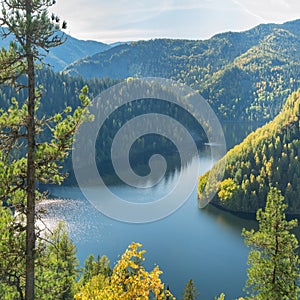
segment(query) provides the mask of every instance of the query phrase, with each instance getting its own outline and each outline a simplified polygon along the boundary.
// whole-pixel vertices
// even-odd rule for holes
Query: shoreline
[[[235,211],[225,208],[222,206],[213,202],[208,203],[221,211],[226,212],[227,212],[242,219],[251,220],[256,221],[256,212],[251,212]],[[285,214],[288,221],[295,219],[299,220],[300,222],[300,213],[290,213],[286,212]]]

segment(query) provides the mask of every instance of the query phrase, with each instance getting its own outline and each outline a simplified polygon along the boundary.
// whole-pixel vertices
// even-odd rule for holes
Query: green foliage
[[[49,299],[48,294],[50,290],[54,299],[71,299],[73,293],[70,281],[74,280],[71,273],[73,266],[64,265],[70,257],[59,258],[63,252],[58,248],[63,247],[64,254],[70,252],[72,257],[72,245],[64,235],[61,241],[52,242],[56,249],[56,262],[49,253],[47,264],[40,259],[46,256],[42,254],[40,231],[36,224],[37,214],[35,206],[40,194],[36,187],[36,182],[60,184],[63,180],[60,163],[65,160],[69,153],[73,140],[74,133],[81,123],[89,119],[88,108],[90,101],[87,95],[88,91],[86,87],[82,89],[80,96],[80,105],[72,112],[68,106],[62,113],[51,116],[41,116],[37,114],[41,101],[42,87],[37,88],[36,81],[36,62],[43,62],[44,52],[63,43],[64,39],[63,34],[58,29],[67,27],[64,21],[60,28],[60,19],[53,14],[49,17],[48,10],[55,2],[51,0],[39,1],[18,1],[8,0],[1,3],[2,9],[0,19],[0,25],[7,27],[2,32],[2,37],[15,36],[8,49],[0,49],[0,83],[10,85],[24,92],[26,98],[19,103],[14,97],[9,107],[3,107],[0,112],[0,179],[0,200],[11,208],[18,217],[13,220],[21,230],[20,234],[15,237],[19,243],[23,243],[25,234],[25,244],[19,258],[20,262],[26,264],[18,266],[20,274],[9,274],[2,278],[3,284],[12,287],[11,278],[14,277],[14,287],[20,299],[34,300],[35,296],[41,299]],[[8,256],[15,254],[14,244],[9,244],[6,248]],[[47,129],[49,133],[46,139],[41,138],[41,133]],[[40,270],[46,265],[54,268],[50,273],[45,270]],[[6,224],[10,230],[14,231],[14,223],[10,222]],[[44,280],[44,285],[40,281],[43,276],[48,276]],[[52,283],[59,279],[59,284]],[[51,285],[46,293],[47,285]],[[70,273],[65,273],[66,267]],[[40,277],[37,270],[41,271]]]
[[[35,229],[36,217],[36,191],[35,184],[36,180],[59,182],[59,173],[52,168],[58,168],[56,162],[63,159],[70,145],[68,145],[71,136],[76,127],[72,128],[72,121],[79,123],[76,119],[76,115],[70,118],[70,127],[65,129],[70,133],[65,137],[66,143],[58,137],[55,142],[51,141],[53,145],[36,145],[38,132],[44,125],[43,120],[35,118],[39,103],[39,92],[35,80],[36,61],[43,62],[43,53],[54,47],[60,45],[64,42],[64,38],[59,30],[67,28],[64,21],[60,27],[60,19],[53,14],[49,17],[48,10],[56,2],[52,0],[22,1],[7,0],[0,3],[2,7],[0,19],[0,25],[7,28],[1,33],[4,38],[14,34],[15,39],[7,50],[2,49],[0,53],[1,77],[1,83],[6,83],[14,85],[21,89],[25,89],[28,95],[26,102],[20,109],[15,101],[8,111],[7,120],[1,121],[0,134],[5,140],[0,150],[2,154],[1,158],[5,165],[14,166],[11,160],[16,157],[10,152],[17,146],[24,149],[24,153],[17,158],[23,163],[23,169],[17,170],[15,175],[20,175],[22,182],[16,182],[12,179],[8,184],[9,193],[23,192],[24,200],[17,198],[17,204],[24,207],[18,207],[18,211],[26,216],[25,223],[26,238],[25,255],[25,299],[34,300],[35,296],[35,281],[36,237]],[[16,81],[22,76],[26,76],[26,85],[21,85]],[[55,137],[54,127],[50,127]],[[4,197],[10,197],[15,195],[4,195]],[[23,147],[21,139],[26,143]],[[57,122],[56,129],[61,125]],[[8,120],[13,117],[12,123]],[[20,114],[21,109],[25,115]],[[49,118],[45,123],[50,123]],[[40,151],[39,146],[45,151]],[[13,196],[10,200],[14,201]],[[39,175],[38,171],[42,171]]]
[[[2,151],[0,154],[0,199],[5,202],[21,210],[25,200],[27,168],[27,157],[24,152],[22,146],[26,137],[26,131],[27,105],[25,102],[21,107],[16,99],[12,99],[12,104],[6,111],[2,110],[0,117],[0,133],[1,141],[0,148]],[[48,118],[41,118],[36,125],[36,135],[37,139],[46,129],[50,132],[52,139],[43,140],[42,136],[40,141],[36,146],[35,156],[36,180],[45,183],[52,183],[59,184],[63,181],[64,177],[61,171],[62,167],[60,164],[68,155],[73,141],[73,135],[75,131],[82,122],[89,119],[87,108],[90,103],[87,94],[87,90],[85,87],[80,95],[81,101],[81,106],[79,106],[72,112],[67,108],[61,113]]]
[[[12,99],[12,104],[6,111],[2,109],[0,117],[0,135],[1,139],[0,148],[0,199],[11,208],[2,209],[3,230],[1,232],[2,252],[5,257],[0,258],[1,264],[6,264],[1,269],[5,272],[1,278],[2,282],[1,290],[5,294],[12,295],[17,292],[20,299],[24,299],[25,249],[26,210],[27,182],[27,155],[23,148],[27,137],[26,120],[28,115],[27,102],[20,106],[16,99]],[[90,102],[87,96],[88,89],[84,88],[80,96],[81,104],[71,114],[69,108],[65,109],[60,116],[56,115],[52,118],[42,118],[36,120],[36,138],[46,129],[53,135],[51,140],[41,140],[36,144],[34,154],[35,180],[44,183],[51,183],[60,184],[64,178],[59,162],[67,157],[72,146],[74,132],[82,122],[90,118],[87,109]],[[75,279],[74,269],[76,265],[74,246],[60,226],[50,238],[51,247],[43,244],[40,240],[41,236],[37,235],[36,264],[36,294],[42,299],[50,299],[49,293],[53,299],[72,299]],[[37,201],[41,195],[36,189],[35,193]],[[16,215],[11,215],[13,210]],[[38,100],[36,108],[38,111]],[[46,252],[41,249],[46,248]],[[40,232],[39,228],[35,229]]]
[[[223,181],[218,184],[218,192],[211,203],[213,203],[235,212],[244,212],[255,213],[257,209],[264,207],[266,197],[271,187],[278,187],[282,192],[288,205],[288,212],[293,213],[300,213],[300,203],[298,197],[300,193],[300,164],[299,160],[300,148],[300,144],[299,140],[300,132],[299,124],[300,90],[291,95],[287,100],[281,112],[274,120],[247,136],[243,142],[229,151],[223,159],[227,162]],[[199,177],[199,198],[201,199],[203,191],[207,183],[208,173]],[[219,167],[217,163],[212,170],[213,171]]]
[[[285,211],[288,205],[284,204],[284,199],[279,190],[275,188],[271,188],[267,200],[265,210],[259,209],[257,212],[257,219],[259,223],[259,230],[255,232],[254,230],[249,231],[243,230],[243,234],[246,243],[251,249],[248,259],[248,263],[250,266],[248,270],[247,290],[250,295],[250,299],[271,299],[278,300],[287,299],[296,300],[299,296],[299,259],[297,253],[299,245],[296,237],[290,231],[298,225],[296,220],[286,221]]]
[[[95,276],[102,274],[105,278],[111,276],[112,272],[110,265],[109,267],[110,262],[106,256],[102,256],[102,257],[98,256],[96,261],[95,262],[94,257],[91,253],[85,261],[84,266],[83,272],[81,278],[79,282],[79,285],[84,285]]]
[[[76,250],[74,245],[68,237],[67,233],[63,224],[59,223],[52,233],[48,232],[43,236],[39,236],[37,242],[36,255],[35,259],[36,271],[35,282],[36,280],[36,299],[45,299],[62,300],[73,299],[76,285],[76,280],[79,274],[78,262],[76,256]],[[5,300],[18,299],[24,299],[25,277],[25,233],[24,229],[25,223],[21,215],[13,215],[11,209],[0,205],[0,231],[1,235],[0,242],[0,298]]]
[[[25,246],[25,234],[23,224],[19,222],[25,220],[20,216],[13,216],[10,209],[1,205],[0,208],[0,298],[5,300],[14,299],[24,299],[25,269],[25,262],[24,258]]]
[[[39,247],[43,249],[39,254],[39,261],[36,268],[36,283],[37,289],[36,291],[38,299],[69,300],[74,299],[74,295],[76,286],[76,280],[79,274],[79,266],[76,254],[76,250],[75,246],[68,236],[65,227],[63,223],[59,223],[52,233],[46,233],[45,238],[41,241]]]
[[[184,292],[182,300],[193,300],[197,299],[199,295],[198,291],[197,291],[193,280],[191,278],[187,283],[184,289]]]

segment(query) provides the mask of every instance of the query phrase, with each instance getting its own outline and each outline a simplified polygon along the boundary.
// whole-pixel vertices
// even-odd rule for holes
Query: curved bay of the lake
[[[158,264],[163,273],[162,278],[164,282],[179,300],[182,296],[185,284],[192,277],[200,294],[200,299],[212,299],[223,291],[226,295],[226,299],[235,299],[244,294],[243,289],[246,278],[246,274],[248,250],[244,243],[241,233],[243,227],[250,228],[256,227],[256,222],[249,220],[245,220],[215,208],[210,205],[203,209],[197,209],[197,193],[196,188],[187,201],[171,215],[159,221],[143,224],[131,224],[115,221],[105,216],[95,209],[84,197],[78,187],[59,187],[51,186],[47,189],[52,195],[61,199],[48,200],[43,202],[43,206],[47,208],[48,213],[45,221],[52,228],[60,219],[66,222],[68,231],[78,250],[77,254],[81,264],[90,253],[108,256],[113,266],[129,244],[133,241],[142,243],[147,251],[145,265],[148,270]],[[147,189],[137,190],[124,185],[113,186],[112,189],[114,193],[130,197],[149,200],[150,195],[154,199],[170,189],[180,175],[178,171],[165,178],[149,192]],[[227,123],[223,125],[228,148],[239,142],[259,124]],[[212,163],[207,151],[203,151],[199,154],[201,173],[209,169]],[[191,164],[199,164],[199,158],[191,160]],[[102,188],[97,188],[97,192],[101,200]],[[189,166],[181,170],[181,172],[189,172]]]

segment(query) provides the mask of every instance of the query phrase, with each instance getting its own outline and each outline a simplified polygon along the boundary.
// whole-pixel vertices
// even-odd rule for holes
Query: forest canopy
[[[222,160],[226,160],[226,167],[223,179],[218,185],[218,191],[211,203],[234,212],[242,212],[255,213],[257,209],[264,207],[266,197],[271,187],[278,187],[282,192],[288,205],[288,212],[299,214],[300,210],[299,193],[300,195],[300,165],[299,161],[300,147],[299,133],[300,101],[300,89],[289,96],[281,112],[274,120],[247,136],[243,142],[230,150]],[[203,192],[207,183],[208,173],[199,177],[199,199],[204,196]],[[218,169],[218,162],[213,168],[213,170]]]

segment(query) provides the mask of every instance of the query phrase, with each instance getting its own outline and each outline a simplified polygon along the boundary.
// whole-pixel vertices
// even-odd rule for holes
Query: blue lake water
[[[47,200],[42,205],[48,209],[48,214],[45,220],[49,226],[54,226],[60,220],[65,221],[69,232],[78,250],[78,257],[81,263],[90,253],[108,256],[113,266],[129,244],[133,241],[142,243],[147,251],[145,265],[147,269],[151,269],[157,264],[163,272],[162,279],[170,288],[171,292],[180,300],[185,284],[191,277],[195,282],[201,299],[213,299],[222,292],[226,293],[227,299],[235,299],[243,295],[243,288],[246,278],[246,266],[248,251],[241,236],[242,227],[250,228],[256,225],[255,221],[245,220],[219,210],[209,205],[203,209],[197,209],[197,192],[196,187],[188,200],[170,216],[155,222],[143,224],[130,224],[117,221],[107,217],[95,209],[85,198],[78,187],[57,187],[53,186],[48,188],[52,195],[62,199]],[[211,167],[212,163],[207,151],[202,151],[199,158],[192,159],[190,165],[170,175],[149,191],[145,189],[137,189],[123,185],[110,187],[115,194],[125,196],[129,199],[149,202],[172,188],[181,172],[187,172],[195,164],[200,164],[201,174]],[[225,124],[224,129],[227,142],[229,147],[240,141],[256,125]],[[101,197],[104,187],[93,187],[94,191]]]

